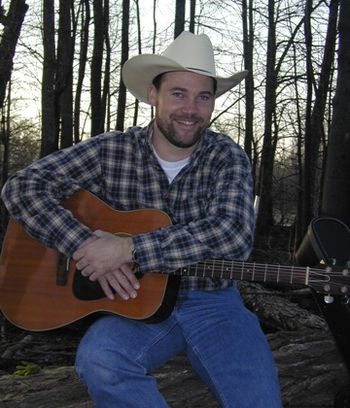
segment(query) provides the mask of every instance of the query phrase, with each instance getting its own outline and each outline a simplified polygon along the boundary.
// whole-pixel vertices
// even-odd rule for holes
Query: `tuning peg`
[[[350,299],[349,296],[342,296],[341,299],[341,303],[344,305],[348,305],[350,303]]]
[[[324,302],[327,304],[332,304],[334,301],[334,297],[330,295],[325,295],[324,298]]]

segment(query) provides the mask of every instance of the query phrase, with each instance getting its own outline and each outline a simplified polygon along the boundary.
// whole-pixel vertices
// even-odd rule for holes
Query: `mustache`
[[[172,114],[171,117],[173,119],[185,121],[190,121],[203,122],[203,118],[195,114]]]

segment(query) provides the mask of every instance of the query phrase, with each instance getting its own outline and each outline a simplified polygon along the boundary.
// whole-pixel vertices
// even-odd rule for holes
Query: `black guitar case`
[[[338,219],[330,217],[318,217],[313,219],[301,244],[296,253],[296,260],[300,266],[315,266],[321,263],[331,266],[335,266],[339,268],[350,268],[350,230],[348,226]],[[350,374],[350,292],[349,299],[345,296],[330,298],[325,298],[324,295],[314,293],[316,303],[322,312],[336,341],[339,350],[344,358],[345,363]],[[335,403],[335,408],[350,408],[350,390],[347,389],[340,392]]]

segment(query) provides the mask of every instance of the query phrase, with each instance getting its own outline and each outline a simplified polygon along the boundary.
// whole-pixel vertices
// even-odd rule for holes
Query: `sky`
[[[33,25],[39,25],[41,9],[41,1],[37,0],[28,0],[29,9],[26,15],[15,59],[15,69],[13,73],[13,90],[12,95],[16,110],[22,117],[39,120],[41,105],[40,99],[41,93],[40,87],[41,77],[41,67],[42,59],[40,55],[41,43],[40,32],[36,29],[36,33],[33,37]],[[161,51],[169,44],[161,44],[163,38],[173,36],[173,25],[175,9],[175,0],[162,0],[157,2],[156,16],[158,37]],[[153,31],[153,0],[140,0],[142,32],[142,37],[147,38],[147,32]],[[224,63],[218,70],[226,71],[225,63],[228,67],[230,73],[241,69],[241,66],[232,67],[232,54],[229,59],[224,55],[220,55],[220,62]],[[222,43],[222,38],[219,31],[211,30],[211,38],[215,49]],[[220,9],[215,8],[215,16],[219,21],[223,21],[220,11]],[[145,49],[147,43],[143,41],[143,52],[151,52],[151,49]],[[6,0],[3,5],[6,7],[10,0]],[[26,56],[24,59],[21,50],[26,52]],[[201,23],[206,24],[204,16]],[[130,54],[136,53],[136,48]],[[213,19],[214,15],[209,16]],[[224,98],[220,99],[225,102]]]

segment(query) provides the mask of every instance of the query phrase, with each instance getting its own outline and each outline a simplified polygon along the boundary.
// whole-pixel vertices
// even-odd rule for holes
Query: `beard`
[[[176,119],[179,119],[179,116],[173,114],[168,122],[159,117],[154,118],[158,128],[167,140],[173,145],[180,148],[188,148],[196,145],[201,138],[203,133],[207,126],[207,123],[204,123],[203,119],[196,116],[185,117],[181,117],[181,120],[195,121],[201,124],[194,132],[193,130],[190,139],[187,134],[186,141],[182,140],[175,128],[174,123]]]

